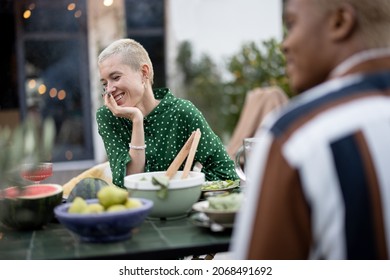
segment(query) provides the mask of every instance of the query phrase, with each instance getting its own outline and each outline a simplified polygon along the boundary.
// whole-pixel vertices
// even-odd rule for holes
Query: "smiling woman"
[[[233,162],[228,155],[222,142],[210,127],[203,115],[190,101],[175,97],[168,88],[152,88],[154,77],[153,65],[145,48],[134,39],[121,39],[114,42],[101,52],[98,59],[100,78],[106,94],[103,95],[104,105],[97,110],[96,116],[99,133],[103,140],[108,157],[113,178],[113,183],[124,188],[124,176],[137,173],[166,170],[179,152],[193,131],[200,130],[202,135],[194,161],[200,163],[207,180],[233,180],[238,179]],[[180,168],[184,168],[183,164]]]

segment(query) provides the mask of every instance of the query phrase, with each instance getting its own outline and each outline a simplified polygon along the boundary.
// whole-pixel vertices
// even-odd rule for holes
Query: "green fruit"
[[[110,185],[101,189],[97,194],[100,204],[102,204],[106,209],[110,207],[112,205],[119,204],[123,204],[126,202],[129,195],[128,191],[124,189],[118,187],[114,185]]]
[[[138,208],[142,206],[143,205],[141,201],[138,199],[132,198],[128,198],[125,204],[125,207],[128,209]]]
[[[109,184],[105,181],[101,179],[97,178],[84,178],[86,179],[82,179],[79,183],[77,183],[69,194],[68,199],[67,197],[67,202],[72,202],[75,198],[76,197],[81,197],[85,199],[96,199],[98,191],[99,191],[104,187],[108,186]]]
[[[106,211],[109,212],[114,212],[127,210],[126,206],[122,204],[117,204],[113,205],[110,205],[112,206],[108,207]]]
[[[72,203],[68,210],[69,213],[77,213],[79,214],[85,212],[88,206],[88,205],[84,199],[80,197],[76,197]]]
[[[83,213],[100,213],[104,212],[104,208],[101,204],[97,203],[92,203],[94,204],[88,204],[87,208],[86,209]]]

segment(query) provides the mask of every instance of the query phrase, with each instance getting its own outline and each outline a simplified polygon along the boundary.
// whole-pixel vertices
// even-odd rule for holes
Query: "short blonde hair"
[[[108,46],[99,54],[98,59],[98,64],[100,64],[106,59],[114,55],[120,55],[124,64],[129,65],[133,70],[138,71],[140,70],[142,65],[145,64],[149,66],[149,79],[152,85],[154,76],[153,66],[148,53],[144,47],[138,42],[132,39],[128,38],[124,38],[115,41]]]
[[[355,8],[358,23],[357,24],[357,31],[368,48],[379,48],[390,47],[390,0],[374,0],[376,1],[368,0],[313,0],[318,2],[323,10],[334,10],[342,4],[346,3]]]

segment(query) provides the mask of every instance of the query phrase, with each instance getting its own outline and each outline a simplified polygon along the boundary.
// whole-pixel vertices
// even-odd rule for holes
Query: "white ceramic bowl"
[[[161,187],[157,186],[152,183],[152,177],[164,176],[165,171],[160,171],[156,172],[149,172],[129,175],[124,178],[124,184],[130,193],[132,197],[138,197],[153,200],[154,206],[148,216],[152,218],[177,218],[186,216],[191,209],[193,204],[198,201],[201,195],[201,188],[205,181],[205,177],[204,173],[191,171],[186,179],[181,179],[182,171],[178,171],[174,177],[169,182],[168,192],[165,198],[160,198],[157,194]]]

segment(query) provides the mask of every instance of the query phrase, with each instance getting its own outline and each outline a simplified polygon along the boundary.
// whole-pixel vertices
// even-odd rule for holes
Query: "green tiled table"
[[[231,231],[227,231],[216,233],[212,232],[208,229],[194,226],[188,218],[182,219],[167,221],[159,221],[146,220],[143,224],[133,235],[130,239],[123,241],[111,243],[90,243],[82,242],[74,235],[60,224],[56,223],[52,223],[41,230],[22,232],[7,229],[0,224],[0,259],[6,259],[10,260],[21,259],[39,259],[43,260],[56,259],[179,259],[186,256],[201,255],[211,253],[223,252],[228,250],[231,235]]]

